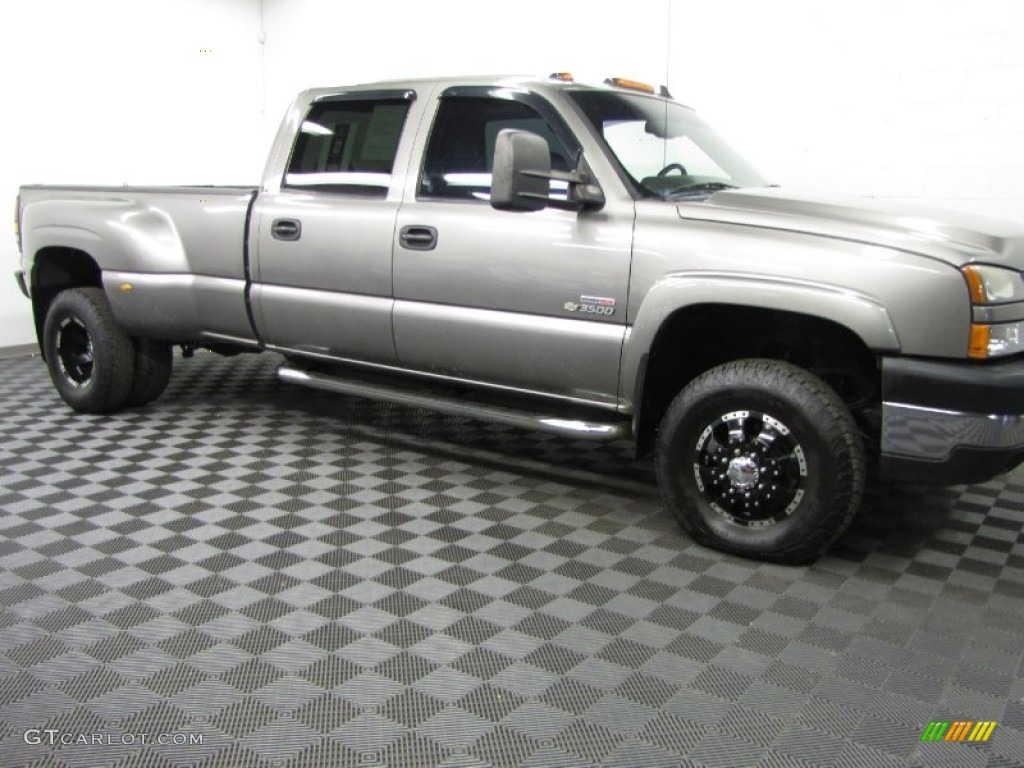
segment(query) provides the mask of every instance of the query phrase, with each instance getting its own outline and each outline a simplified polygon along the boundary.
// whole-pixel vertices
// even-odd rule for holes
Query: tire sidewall
[[[826,438],[819,426],[812,406],[785,393],[749,383],[737,384],[733,387],[691,395],[674,404],[659,437],[658,473],[678,516],[695,527],[697,532],[734,551],[763,555],[770,551],[787,549],[803,539],[817,527],[836,494],[837,465]],[[704,429],[727,413],[740,410],[760,412],[777,419],[789,429],[793,439],[803,448],[807,469],[803,497],[794,511],[778,522],[764,527],[743,526],[728,520],[712,508],[708,497],[700,490],[695,477],[694,465],[698,457],[697,444]]]
[[[107,412],[121,406],[131,384],[130,367],[127,373],[122,368],[134,364],[131,340],[113,324],[113,317],[103,317],[95,304],[107,301],[99,289],[68,289],[55,297],[48,311],[44,327],[44,347],[51,378],[61,398],[77,411],[91,413]],[[57,341],[62,325],[69,319],[75,320],[83,326],[91,342],[93,366],[89,379],[83,383],[74,382],[63,368],[58,349]]]
[[[86,406],[95,399],[94,394],[100,365],[96,358],[97,347],[89,320],[80,309],[70,305],[74,303],[68,301],[66,296],[62,294],[55,299],[46,319],[44,334],[46,355],[53,381],[61,396],[70,403],[78,403]],[[81,383],[72,381],[63,366],[58,347],[58,337],[65,320],[76,320],[82,324],[93,345],[93,369],[88,381]]]

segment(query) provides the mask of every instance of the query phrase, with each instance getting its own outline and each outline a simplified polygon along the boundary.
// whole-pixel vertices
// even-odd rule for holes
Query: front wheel
[[[54,298],[47,311],[43,334],[43,343],[50,375],[59,394],[74,410],[85,413],[107,413],[122,407],[133,386],[135,360],[132,340],[116,323],[105,295],[100,288],[86,287],[64,290]]]
[[[837,394],[816,376],[796,366],[777,360],[747,359],[720,365],[696,378],[675,398],[662,420],[656,446],[657,473],[664,498],[684,529],[703,544],[742,555],[791,564],[810,562],[822,554],[850,523],[860,504],[866,475],[862,442],[853,416]]]

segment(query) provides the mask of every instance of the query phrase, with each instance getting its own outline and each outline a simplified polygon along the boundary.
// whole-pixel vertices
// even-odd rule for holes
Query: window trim
[[[548,125],[570,154],[578,160],[582,151],[582,144],[553,104],[546,98],[535,92],[514,88],[489,85],[458,85],[449,87],[440,93],[437,99],[437,107],[432,115],[430,128],[423,147],[415,180],[415,197],[416,201],[479,205],[489,205],[489,201],[472,199],[457,199],[425,195],[421,192],[425,173],[427,156],[437,127],[438,118],[445,100],[464,98],[487,98],[508,100],[520,103],[533,109]]]

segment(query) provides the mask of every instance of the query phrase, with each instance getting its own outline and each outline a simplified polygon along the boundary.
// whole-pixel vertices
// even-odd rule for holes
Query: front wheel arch
[[[833,320],[806,314],[760,307],[708,303],[685,307],[671,314],[660,327],[653,339],[648,352],[636,365],[631,397],[635,405],[634,427],[637,455],[647,455],[655,446],[657,428],[674,398],[692,381],[706,371],[723,364],[749,358],[770,358],[792,363],[815,374],[836,390],[855,414],[862,414],[880,401],[881,375],[876,351],[851,329]]]

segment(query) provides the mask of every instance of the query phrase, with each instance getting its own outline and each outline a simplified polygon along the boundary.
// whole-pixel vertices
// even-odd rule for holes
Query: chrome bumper
[[[981,483],[1010,470],[1024,462],[1024,414],[980,414],[899,403],[885,402],[883,408],[880,466],[880,475],[896,481],[941,485]]]
[[[968,413],[889,402],[883,404],[881,448],[883,453],[938,462],[948,460],[957,448],[969,448],[998,451],[1018,449],[1024,451],[1024,414],[1010,415]]]
[[[1024,462],[1024,354],[1002,360],[985,362],[892,357],[882,359],[882,397],[883,405],[879,468],[882,475],[895,480],[943,485],[984,482]]]

